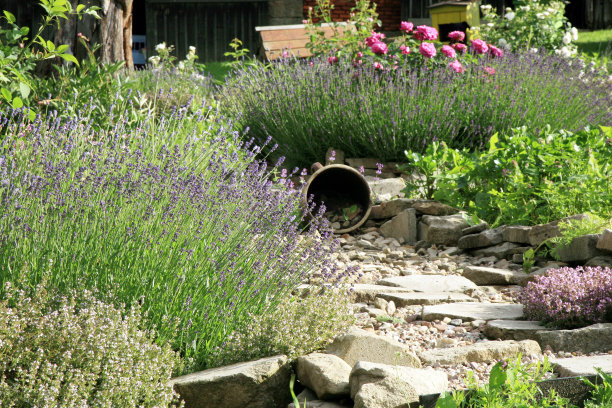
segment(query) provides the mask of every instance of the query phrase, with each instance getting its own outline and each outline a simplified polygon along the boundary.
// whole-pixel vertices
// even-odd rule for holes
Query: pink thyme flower
[[[387,45],[383,42],[375,42],[371,47],[372,51],[376,54],[380,55],[387,54],[388,50],[388,49]]]
[[[476,39],[472,41],[472,47],[476,53],[481,54],[483,54],[487,52],[489,48],[486,42],[482,40],[478,39]]]
[[[460,42],[464,40],[465,38],[465,33],[461,31],[453,31],[448,34],[448,38],[452,41],[456,42]]]
[[[456,51],[461,53],[465,53],[467,49],[467,47],[466,45],[461,43],[456,43],[458,44],[453,44],[450,46],[456,50]]]
[[[494,75],[496,72],[494,68],[487,66],[486,66],[483,68],[485,72],[489,75]]]
[[[465,69],[458,60],[455,60],[449,63],[449,67],[455,72],[457,73],[461,73],[465,72]]]
[[[450,58],[456,58],[456,53],[454,49],[451,46],[447,45],[443,45],[441,49],[441,52],[445,55]]]
[[[503,50],[493,45],[489,45],[489,51],[492,56],[497,57],[503,57]]]
[[[410,48],[404,45],[400,46],[401,53],[406,55],[410,53],[411,52]]]
[[[423,25],[422,26],[418,26],[416,32],[415,31],[414,36],[417,40],[421,41],[430,40],[436,40],[438,37],[438,31],[434,28],[429,26]]]
[[[419,48],[419,52],[426,58],[431,58],[435,56],[436,56],[437,52],[434,44],[424,42],[420,44]]]
[[[330,56],[328,59],[329,64],[332,65],[335,63],[337,63],[339,59],[338,58],[337,56]]]
[[[411,32],[414,28],[414,24],[410,22],[402,21],[400,25],[400,30],[406,32],[404,33],[408,33]]]

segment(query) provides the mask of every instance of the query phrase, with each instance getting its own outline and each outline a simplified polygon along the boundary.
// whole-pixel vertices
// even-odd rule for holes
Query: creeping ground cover
[[[40,118],[30,124],[11,112],[0,117],[0,122],[8,131],[0,143],[0,282],[19,282],[21,286],[32,287],[43,281],[64,293],[74,289],[94,289],[108,302],[126,304],[141,303],[149,327],[156,327],[160,343],[169,342],[183,355],[190,370],[207,366],[210,350],[222,344],[230,333],[248,321],[248,314],[260,314],[275,305],[315,269],[325,281],[333,282],[338,276],[326,253],[333,247],[325,228],[317,232],[321,219],[316,216],[309,226],[300,226],[299,192],[280,182],[271,182],[266,164],[253,158],[260,148],[251,143],[241,144],[237,139],[240,135],[227,124],[212,123],[202,132],[197,125],[185,130],[179,113],[155,125],[145,121],[134,129],[132,124],[118,122],[110,133],[93,133],[82,119]]]

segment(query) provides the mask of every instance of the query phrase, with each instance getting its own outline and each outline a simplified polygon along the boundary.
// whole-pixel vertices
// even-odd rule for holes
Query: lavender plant
[[[239,133],[222,124],[184,129],[180,113],[160,121],[146,121],[138,125],[120,122],[108,133],[94,134],[83,119],[46,118],[29,124],[3,114],[0,121],[9,132],[0,145],[0,282],[23,280],[33,287],[45,277],[50,285],[64,291],[76,288],[94,288],[125,304],[141,301],[151,327],[157,327],[160,341],[171,341],[189,362],[189,369],[206,367],[210,350],[222,343],[230,333],[248,321],[249,313],[260,314],[270,310],[305,277],[316,270],[327,282],[339,277],[325,251],[334,245],[321,217],[315,217],[308,227],[300,227],[299,192],[282,183],[274,183],[268,178],[269,167],[253,158],[261,149],[251,143],[238,143]]]
[[[249,126],[256,140],[263,141],[270,137],[280,146],[280,151],[291,161],[304,165],[321,159],[329,146],[344,150],[347,155],[379,157],[384,160],[402,160],[405,150],[423,152],[431,141],[444,141],[451,147],[482,148],[491,135],[522,125],[532,129],[543,129],[548,123],[555,129],[578,130],[586,125],[611,124],[612,117],[609,87],[576,64],[554,55],[526,54],[509,54],[500,59],[483,58],[468,67],[464,73],[456,73],[447,67],[425,70],[377,70],[369,62],[357,67],[345,62],[329,64],[327,60],[317,59],[310,61],[283,60],[269,70],[262,66],[243,68],[226,86],[221,97],[222,106],[233,118],[240,114],[239,124],[244,127]]]
[[[540,320],[562,328],[574,328],[602,322],[612,322],[612,269],[599,267],[579,267],[573,268],[563,267],[548,271],[546,275],[536,277],[534,281],[528,283],[519,297],[520,302],[523,303],[526,317],[532,320]]]

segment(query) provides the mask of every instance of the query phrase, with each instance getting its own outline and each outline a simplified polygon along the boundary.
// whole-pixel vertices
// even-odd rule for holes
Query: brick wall
[[[382,23],[382,27],[376,31],[399,31],[401,8],[401,0],[379,0],[375,2],[377,5],[377,12]],[[355,6],[355,0],[332,0],[334,7],[332,14],[332,19],[339,22],[348,20],[351,8]],[[315,7],[316,1],[314,0],[304,0],[304,18],[307,18],[308,14],[308,7]]]

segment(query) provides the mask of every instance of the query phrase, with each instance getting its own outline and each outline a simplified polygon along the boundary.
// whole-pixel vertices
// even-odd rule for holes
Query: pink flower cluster
[[[372,52],[378,55],[382,55],[387,54],[388,48],[387,44],[382,41],[386,36],[382,33],[377,33],[373,31],[370,37],[367,37],[365,41],[366,45],[371,48]]]
[[[519,301],[524,304],[524,313],[530,320],[539,320],[552,323],[560,327],[567,328],[581,327],[594,323],[603,322],[612,315],[612,269],[599,267],[578,267],[574,268],[562,267],[563,268],[549,270],[544,276],[536,276],[534,282],[529,282],[519,297]]]
[[[423,26],[418,26],[416,31],[414,32],[413,36],[419,41],[436,40],[438,37],[438,31],[433,27],[422,25]]]
[[[479,39],[474,39],[476,40],[472,40],[472,49],[478,54],[484,54],[488,52],[495,57],[503,57],[503,50],[493,45],[488,44],[484,41]]]

